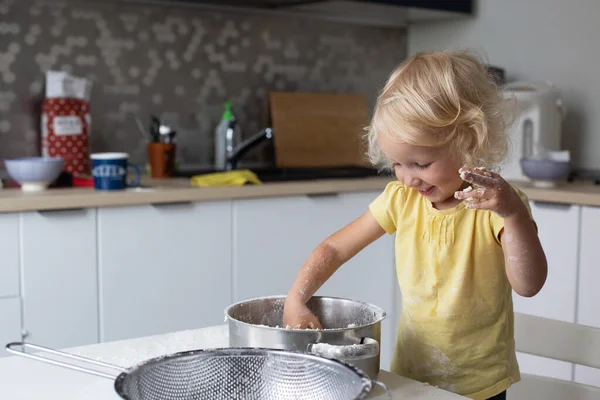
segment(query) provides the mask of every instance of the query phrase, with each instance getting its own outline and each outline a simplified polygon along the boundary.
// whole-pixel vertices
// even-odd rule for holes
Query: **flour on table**
[[[131,367],[141,362],[157,357],[168,355],[179,352],[192,350],[228,347],[229,337],[229,330],[218,327],[201,329],[199,330],[189,330],[168,334],[152,336],[136,341],[135,347],[128,345],[129,340],[116,341],[102,344],[102,350],[95,351],[93,348],[86,351],[86,357],[109,363],[118,366],[126,368]],[[115,356],[106,357],[101,354],[119,354]]]

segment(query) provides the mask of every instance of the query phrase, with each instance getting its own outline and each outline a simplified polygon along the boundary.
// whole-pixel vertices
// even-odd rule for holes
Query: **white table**
[[[0,398],[15,400],[27,399],[62,400],[120,400],[113,388],[114,380],[99,377],[17,356],[0,358]],[[64,350],[67,352],[125,367],[131,366],[146,359],[176,352],[204,348],[228,347],[228,332],[226,324],[208,328],[92,345]],[[464,399],[463,397],[381,370],[379,380],[389,386],[394,398],[440,400]],[[385,400],[384,391],[377,386],[368,399]],[[4,352],[5,344],[1,344]]]

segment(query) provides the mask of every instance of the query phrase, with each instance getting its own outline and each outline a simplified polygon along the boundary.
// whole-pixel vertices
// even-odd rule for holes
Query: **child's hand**
[[[310,311],[306,305],[298,301],[294,300],[288,298],[285,303],[284,308],[283,322],[286,328],[291,329],[323,329],[317,317]]]
[[[477,186],[477,188],[469,191],[464,190],[455,192],[455,198],[465,200],[467,208],[492,210],[502,217],[506,218],[523,210],[524,206],[520,198],[514,189],[498,174],[482,168],[468,168],[464,167],[459,170],[461,179]]]

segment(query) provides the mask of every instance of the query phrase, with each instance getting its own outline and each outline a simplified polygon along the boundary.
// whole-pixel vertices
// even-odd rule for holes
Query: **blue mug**
[[[92,174],[94,182],[94,188],[98,190],[122,190],[128,187],[134,187],[139,184],[141,176],[139,167],[134,164],[128,164],[128,153],[95,153],[90,156],[92,163]],[[136,176],[133,182],[127,184],[127,172],[129,168],[133,168]]]

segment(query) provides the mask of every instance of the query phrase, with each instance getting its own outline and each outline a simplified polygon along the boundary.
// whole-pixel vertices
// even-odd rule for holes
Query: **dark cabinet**
[[[400,7],[436,11],[442,11],[469,15],[473,13],[474,1],[472,0],[450,0],[452,1],[444,0],[361,0],[361,2],[396,6]]]
[[[474,14],[474,0],[176,0],[177,4],[204,5],[263,10],[271,12],[283,11],[287,13],[294,13],[329,19],[374,25],[405,26],[415,22],[465,18]],[[160,0],[164,2],[176,2],[173,0]]]

